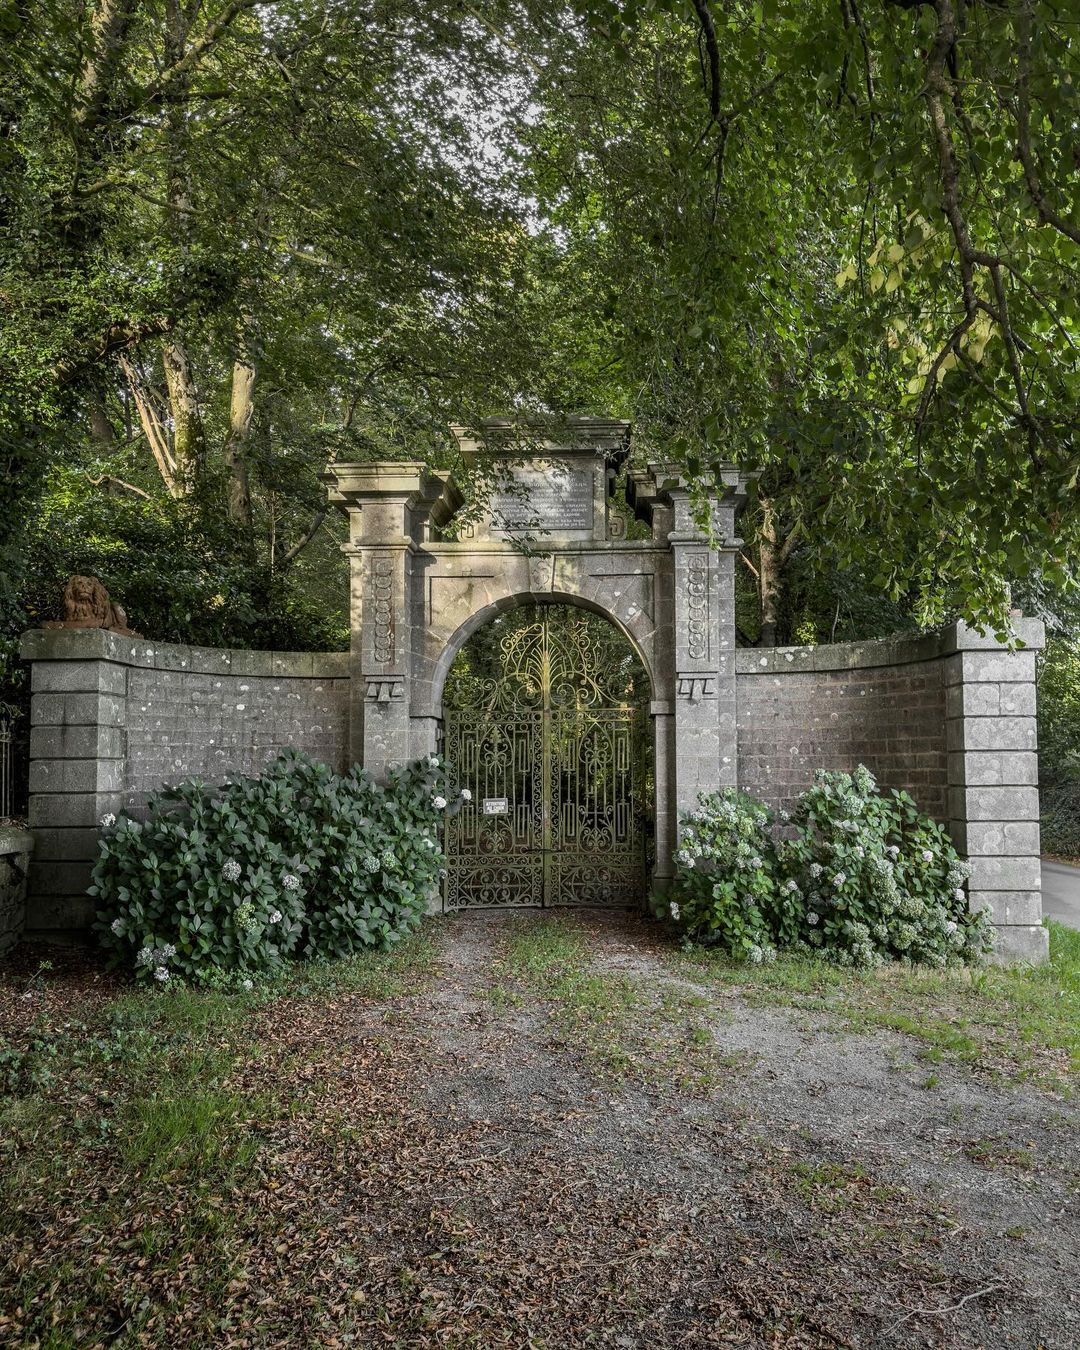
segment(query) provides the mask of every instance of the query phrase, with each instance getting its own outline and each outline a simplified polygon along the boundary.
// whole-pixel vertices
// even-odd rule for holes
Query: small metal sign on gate
[[[508,813],[508,800],[505,796],[495,798],[483,798],[483,815],[504,815]]]

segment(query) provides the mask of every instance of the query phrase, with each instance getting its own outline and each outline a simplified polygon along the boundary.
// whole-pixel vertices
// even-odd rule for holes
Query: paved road
[[[1042,890],[1044,915],[1058,920],[1075,928],[1080,928],[1080,868],[1045,860],[1042,864]]]

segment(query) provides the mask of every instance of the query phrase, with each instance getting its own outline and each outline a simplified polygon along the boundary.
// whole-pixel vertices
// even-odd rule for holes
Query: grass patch
[[[498,1008],[515,1007],[539,995],[553,1006],[555,1019],[574,1047],[582,1052],[593,1067],[619,1079],[632,1075],[671,1084],[688,1091],[705,1091],[752,1058],[749,1054],[725,1055],[720,1052],[710,1025],[711,1001],[698,993],[665,988],[658,992],[633,975],[594,970],[588,932],[568,915],[546,916],[517,926],[505,936],[493,984],[484,992]]]
[[[963,1146],[963,1152],[968,1159],[987,1167],[1008,1166],[1027,1171],[1033,1169],[1035,1165],[1034,1157],[1029,1149],[1018,1147],[1008,1139],[1000,1137],[984,1136],[966,1142]]]
[[[709,952],[681,953],[675,960],[676,968],[687,975],[735,987],[751,1004],[792,1006],[832,1014],[854,1032],[887,1028],[917,1041],[921,1058],[931,1062],[965,1063],[988,1069],[1012,1081],[1030,1081],[1043,1088],[1070,1094],[1080,1081],[1080,933],[1049,919],[1050,961],[1044,966],[988,967],[944,971],[895,965],[873,972],[854,972],[809,959],[782,957],[767,966],[750,967]]]

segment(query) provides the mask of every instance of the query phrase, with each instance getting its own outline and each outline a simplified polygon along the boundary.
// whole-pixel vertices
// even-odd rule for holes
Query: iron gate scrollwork
[[[593,905],[640,907],[647,891],[640,764],[645,676],[636,662],[637,678],[628,675],[628,662],[607,660],[597,636],[599,620],[544,614],[514,629],[499,644],[494,675],[460,680],[448,694],[443,733],[443,752],[459,787],[468,790],[472,798],[446,824],[446,908]]]

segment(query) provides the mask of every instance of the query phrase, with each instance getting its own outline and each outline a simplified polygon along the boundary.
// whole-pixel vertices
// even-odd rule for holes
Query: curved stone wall
[[[143,809],[150,791],[194,775],[213,782],[257,771],[287,747],[303,750],[338,769],[347,764],[350,705],[349,653],[288,653],[202,648],[127,638],[99,630],[34,630],[23,636],[21,655],[33,662],[31,715],[30,824],[35,836],[27,930],[38,935],[81,929],[89,922],[92,906],[84,894],[97,845],[97,823],[105,813]]]
[[[923,809],[946,824],[957,847],[970,861],[969,901],[992,908],[999,958],[1045,960],[1048,936],[1042,926],[1034,653],[1043,646],[1043,627],[1038,621],[1017,619],[1014,632],[1025,647],[1008,651],[991,635],[981,636],[961,623],[922,637],[766,651],[740,648],[736,660],[738,770],[740,786],[778,807],[788,807],[818,768],[849,770],[864,762],[884,786],[907,789]]]
[[[777,809],[790,808],[798,794],[811,783],[816,769],[848,770],[864,762],[883,786],[909,790],[925,811],[946,823],[948,819],[948,777],[943,637],[935,633],[927,637],[768,650],[739,649],[736,656],[739,784]]]

